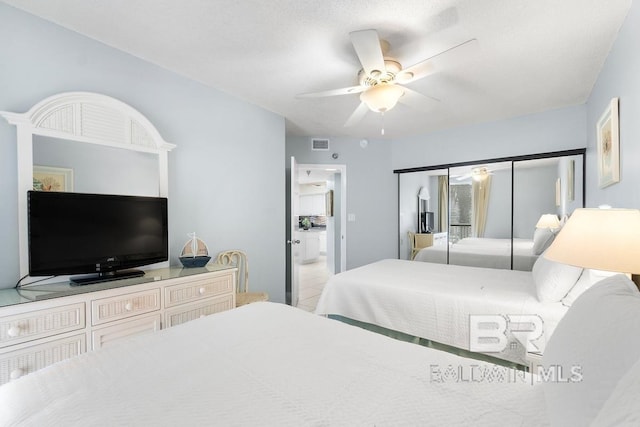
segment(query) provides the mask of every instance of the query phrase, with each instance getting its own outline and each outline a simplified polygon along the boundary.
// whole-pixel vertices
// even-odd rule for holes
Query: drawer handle
[[[13,380],[17,379],[21,377],[25,374],[25,372],[24,370],[20,368],[15,368],[17,369],[12,370],[10,374],[10,379]]]
[[[7,331],[7,335],[10,337],[17,337],[20,333],[20,327],[18,326],[11,326]]]
[[[206,293],[206,288],[204,287],[200,287],[198,291],[200,295],[204,295],[205,291]]]
[[[127,311],[131,311],[132,309],[133,308],[131,303],[129,301],[127,304],[126,302],[125,309]]]

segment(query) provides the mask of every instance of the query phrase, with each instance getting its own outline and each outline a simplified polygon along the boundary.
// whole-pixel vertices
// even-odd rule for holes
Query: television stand
[[[124,271],[119,271],[100,273],[96,275],[81,276],[71,277],[69,280],[71,286],[80,286],[104,282],[129,278],[138,277],[144,276],[144,271],[140,270],[122,270]]]

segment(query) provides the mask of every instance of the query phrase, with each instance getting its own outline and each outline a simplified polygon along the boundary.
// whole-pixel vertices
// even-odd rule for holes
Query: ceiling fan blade
[[[477,39],[471,39],[452,47],[433,56],[409,67],[403,70],[396,78],[399,83],[406,84],[412,82],[448,68],[452,68],[466,61],[477,51],[478,43]]]
[[[309,93],[305,93],[296,95],[296,98],[310,98],[323,97],[343,95],[355,94],[363,91],[368,88],[364,86],[353,86],[349,87],[337,89],[318,92]]]
[[[440,102],[440,100],[432,97],[427,96],[407,88],[403,86],[404,94],[399,98],[398,102],[413,108],[424,111],[428,112],[433,111],[434,107]]]
[[[369,110],[368,106],[362,101],[360,104],[354,111],[345,123],[343,127],[348,127],[353,126],[360,122],[364,117]]]
[[[376,30],[362,30],[349,33],[350,38],[359,59],[365,71],[368,75],[376,74],[376,72],[382,73],[386,71],[384,60],[379,37]]]

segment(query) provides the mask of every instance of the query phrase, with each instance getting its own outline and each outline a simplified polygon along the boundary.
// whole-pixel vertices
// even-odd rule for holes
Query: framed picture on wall
[[[67,192],[73,191],[73,169],[33,165],[33,189],[37,191],[44,191]]]
[[[619,130],[618,97],[611,100],[607,108],[597,123],[597,154],[599,185],[600,188],[607,187],[620,181]]]

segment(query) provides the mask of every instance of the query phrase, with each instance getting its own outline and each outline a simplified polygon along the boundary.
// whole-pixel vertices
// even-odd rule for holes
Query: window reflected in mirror
[[[450,168],[450,215],[449,238],[449,264],[494,268],[511,269],[511,161],[495,163],[477,164]]]

